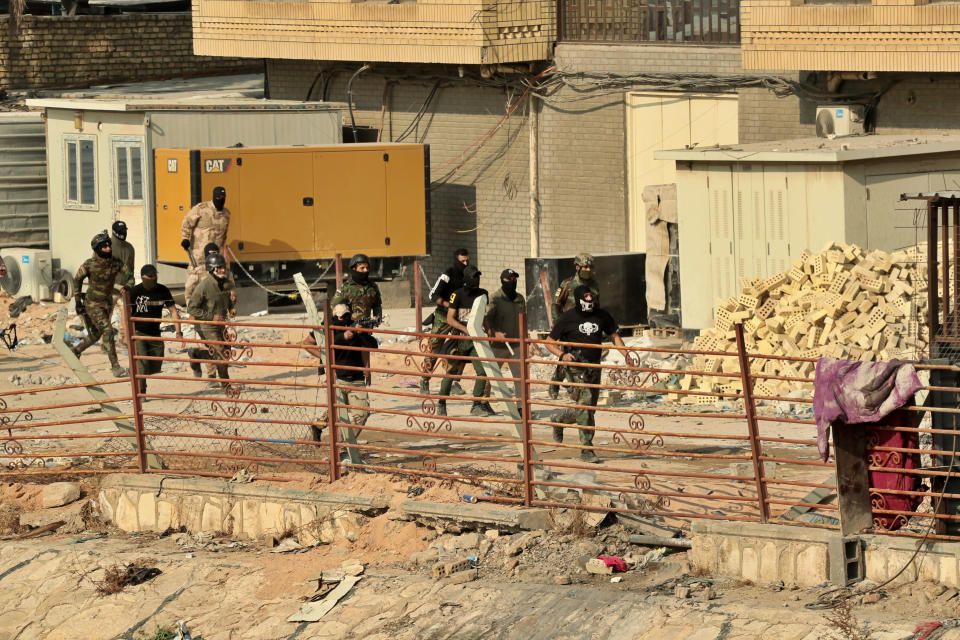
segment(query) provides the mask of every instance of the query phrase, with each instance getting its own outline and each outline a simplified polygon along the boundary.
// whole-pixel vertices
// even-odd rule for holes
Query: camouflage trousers
[[[450,355],[469,357],[470,361],[464,358],[450,359],[447,372],[451,376],[460,376],[468,363],[471,363],[477,376],[485,377],[486,375],[480,361],[471,358],[479,357],[472,340],[453,340],[454,344]],[[487,384],[486,380],[475,380],[473,388],[473,398],[484,397]],[[441,382],[439,394],[445,396],[449,396],[454,381],[454,377],[444,377]]]
[[[430,333],[436,334],[447,335],[453,333],[453,327],[446,322],[439,313],[434,313],[433,322]],[[428,339],[427,348],[427,353],[438,354],[441,350],[446,339],[441,337],[433,337]],[[432,355],[424,359],[422,366],[423,373],[431,374],[435,367],[438,359],[435,355]]]
[[[366,391],[338,388],[336,392],[337,403],[343,405],[350,405],[337,408],[337,422],[343,424],[351,424],[361,427],[365,424],[369,416],[369,397]],[[357,437],[362,429],[340,426],[340,440],[349,444],[357,444]],[[337,385],[346,385],[359,388],[367,388],[364,380],[347,380],[336,378]],[[359,464],[363,462],[360,454],[360,450],[354,447],[345,449],[352,463]]]
[[[115,340],[116,336],[115,330],[111,322],[111,317],[113,306],[112,301],[103,303],[95,302],[87,302],[86,313],[89,322],[85,323],[87,327],[87,335],[74,349],[78,355],[94,344],[99,340],[102,340],[101,345],[108,358],[111,366],[119,366],[116,350]]]
[[[575,423],[581,426],[595,427],[594,413],[596,409],[580,409],[572,408],[557,410],[551,417],[551,422],[571,424]],[[597,368],[574,367],[566,366],[564,371],[567,382],[591,384],[600,384],[601,370]],[[571,387],[570,396],[575,404],[596,407],[598,400],[599,388]],[[579,429],[579,440],[581,445],[588,446],[592,445],[594,433],[593,429]]]

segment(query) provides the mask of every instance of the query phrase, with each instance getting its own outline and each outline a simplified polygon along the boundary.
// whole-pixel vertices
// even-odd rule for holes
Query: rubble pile
[[[716,302],[714,326],[693,340],[694,350],[731,352],[733,356],[695,356],[689,368],[695,371],[739,373],[734,325],[741,322],[748,353],[806,358],[832,357],[866,361],[895,359],[914,359],[927,352],[928,329],[924,322],[927,306],[926,246],[920,245],[889,253],[878,250],[866,252],[856,245],[830,244],[816,255],[805,251],[789,270],[766,279],[742,280],[740,295]],[[797,378],[811,378],[816,363],[755,358],[751,359],[751,373]],[[686,374],[680,381],[680,389],[732,393],[742,392],[741,379]],[[783,396],[808,384],[795,381],[760,379],[755,382],[754,394],[764,396]],[[673,402],[714,405],[718,397],[694,394],[671,394]]]

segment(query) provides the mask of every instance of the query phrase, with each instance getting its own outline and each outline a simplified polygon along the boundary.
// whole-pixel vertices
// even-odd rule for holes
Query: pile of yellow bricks
[[[716,302],[714,327],[701,333],[692,344],[697,350],[730,352],[731,356],[695,356],[689,368],[693,371],[739,374],[734,325],[742,324],[748,353],[809,358],[830,357],[869,361],[898,358],[915,359],[926,354],[929,336],[925,321],[927,303],[926,246],[920,245],[889,253],[877,250],[867,253],[856,245],[831,244],[815,255],[805,251],[789,270],[765,279],[741,280],[741,295]],[[795,378],[810,378],[816,363],[752,358],[750,367],[753,373]],[[741,393],[743,383],[738,376],[724,377],[690,374],[680,378],[681,389],[731,393]],[[760,396],[782,396],[809,383],[794,381],[761,379],[754,383],[754,394]],[[714,404],[721,399],[715,396],[692,394],[670,394],[668,400],[685,404]]]

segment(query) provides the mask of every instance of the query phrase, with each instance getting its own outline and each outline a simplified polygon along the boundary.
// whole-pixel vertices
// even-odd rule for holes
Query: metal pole
[[[949,335],[953,332],[950,326],[950,320],[951,306],[949,290],[949,208],[945,201],[942,205],[941,228],[942,230],[941,235],[942,245],[941,249],[942,257],[941,272],[942,270],[943,330],[943,335]]]
[[[521,399],[520,408],[522,424],[523,458],[524,501],[525,507],[530,507],[534,499],[534,489],[533,485],[534,477],[531,440],[531,423],[530,394],[528,356],[528,341],[526,314],[522,313],[519,316],[519,353],[521,368],[520,374],[521,384]]]
[[[931,345],[935,345],[938,334],[939,314],[938,309],[937,280],[938,276],[936,266],[937,259],[936,250],[937,243],[938,207],[933,201],[928,201],[928,242],[927,249],[928,309],[929,337]],[[931,352],[931,357],[938,357],[938,354]]]
[[[147,468],[146,449],[143,431],[142,400],[139,395],[138,380],[136,372],[137,361],[135,357],[136,353],[136,343],[134,331],[134,324],[130,307],[130,294],[128,290],[123,290],[121,297],[122,321],[127,338],[128,348],[129,372],[131,384],[132,410],[135,428],[138,463],[140,473],[145,473]]]
[[[336,284],[338,290],[342,285],[343,279],[342,256],[338,252],[335,256],[335,264]]]
[[[756,409],[753,396],[752,381],[749,368],[749,359],[746,351],[742,325],[738,323],[735,327],[737,350],[742,379],[744,407],[748,426],[751,448],[751,457],[753,462],[760,517],[761,523],[766,523],[769,516],[763,465],[761,458],[762,452],[756,415]]]
[[[336,402],[335,377],[333,368],[334,360],[332,319],[330,297],[324,299],[324,313],[323,322],[325,338],[324,342],[326,367],[325,371],[328,403],[327,425],[329,430],[330,444],[330,470],[331,482],[340,479],[338,436]],[[339,254],[337,257],[339,265]]]
[[[540,210],[538,164],[538,138],[539,118],[536,100],[532,91],[528,99],[529,166],[529,178],[530,256],[536,258],[540,256]]]
[[[419,259],[415,259],[413,265],[414,272],[413,276],[414,282],[414,301],[415,317],[414,321],[415,333],[422,331],[422,289],[420,273],[421,273],[421,265]]]

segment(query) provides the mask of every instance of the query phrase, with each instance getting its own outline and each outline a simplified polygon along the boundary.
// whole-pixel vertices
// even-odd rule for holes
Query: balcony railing
[[[659,42],[684,43],[736,44],[740,42],[739,0],[559,0],[559,34],[562,41],[611,42]]]

